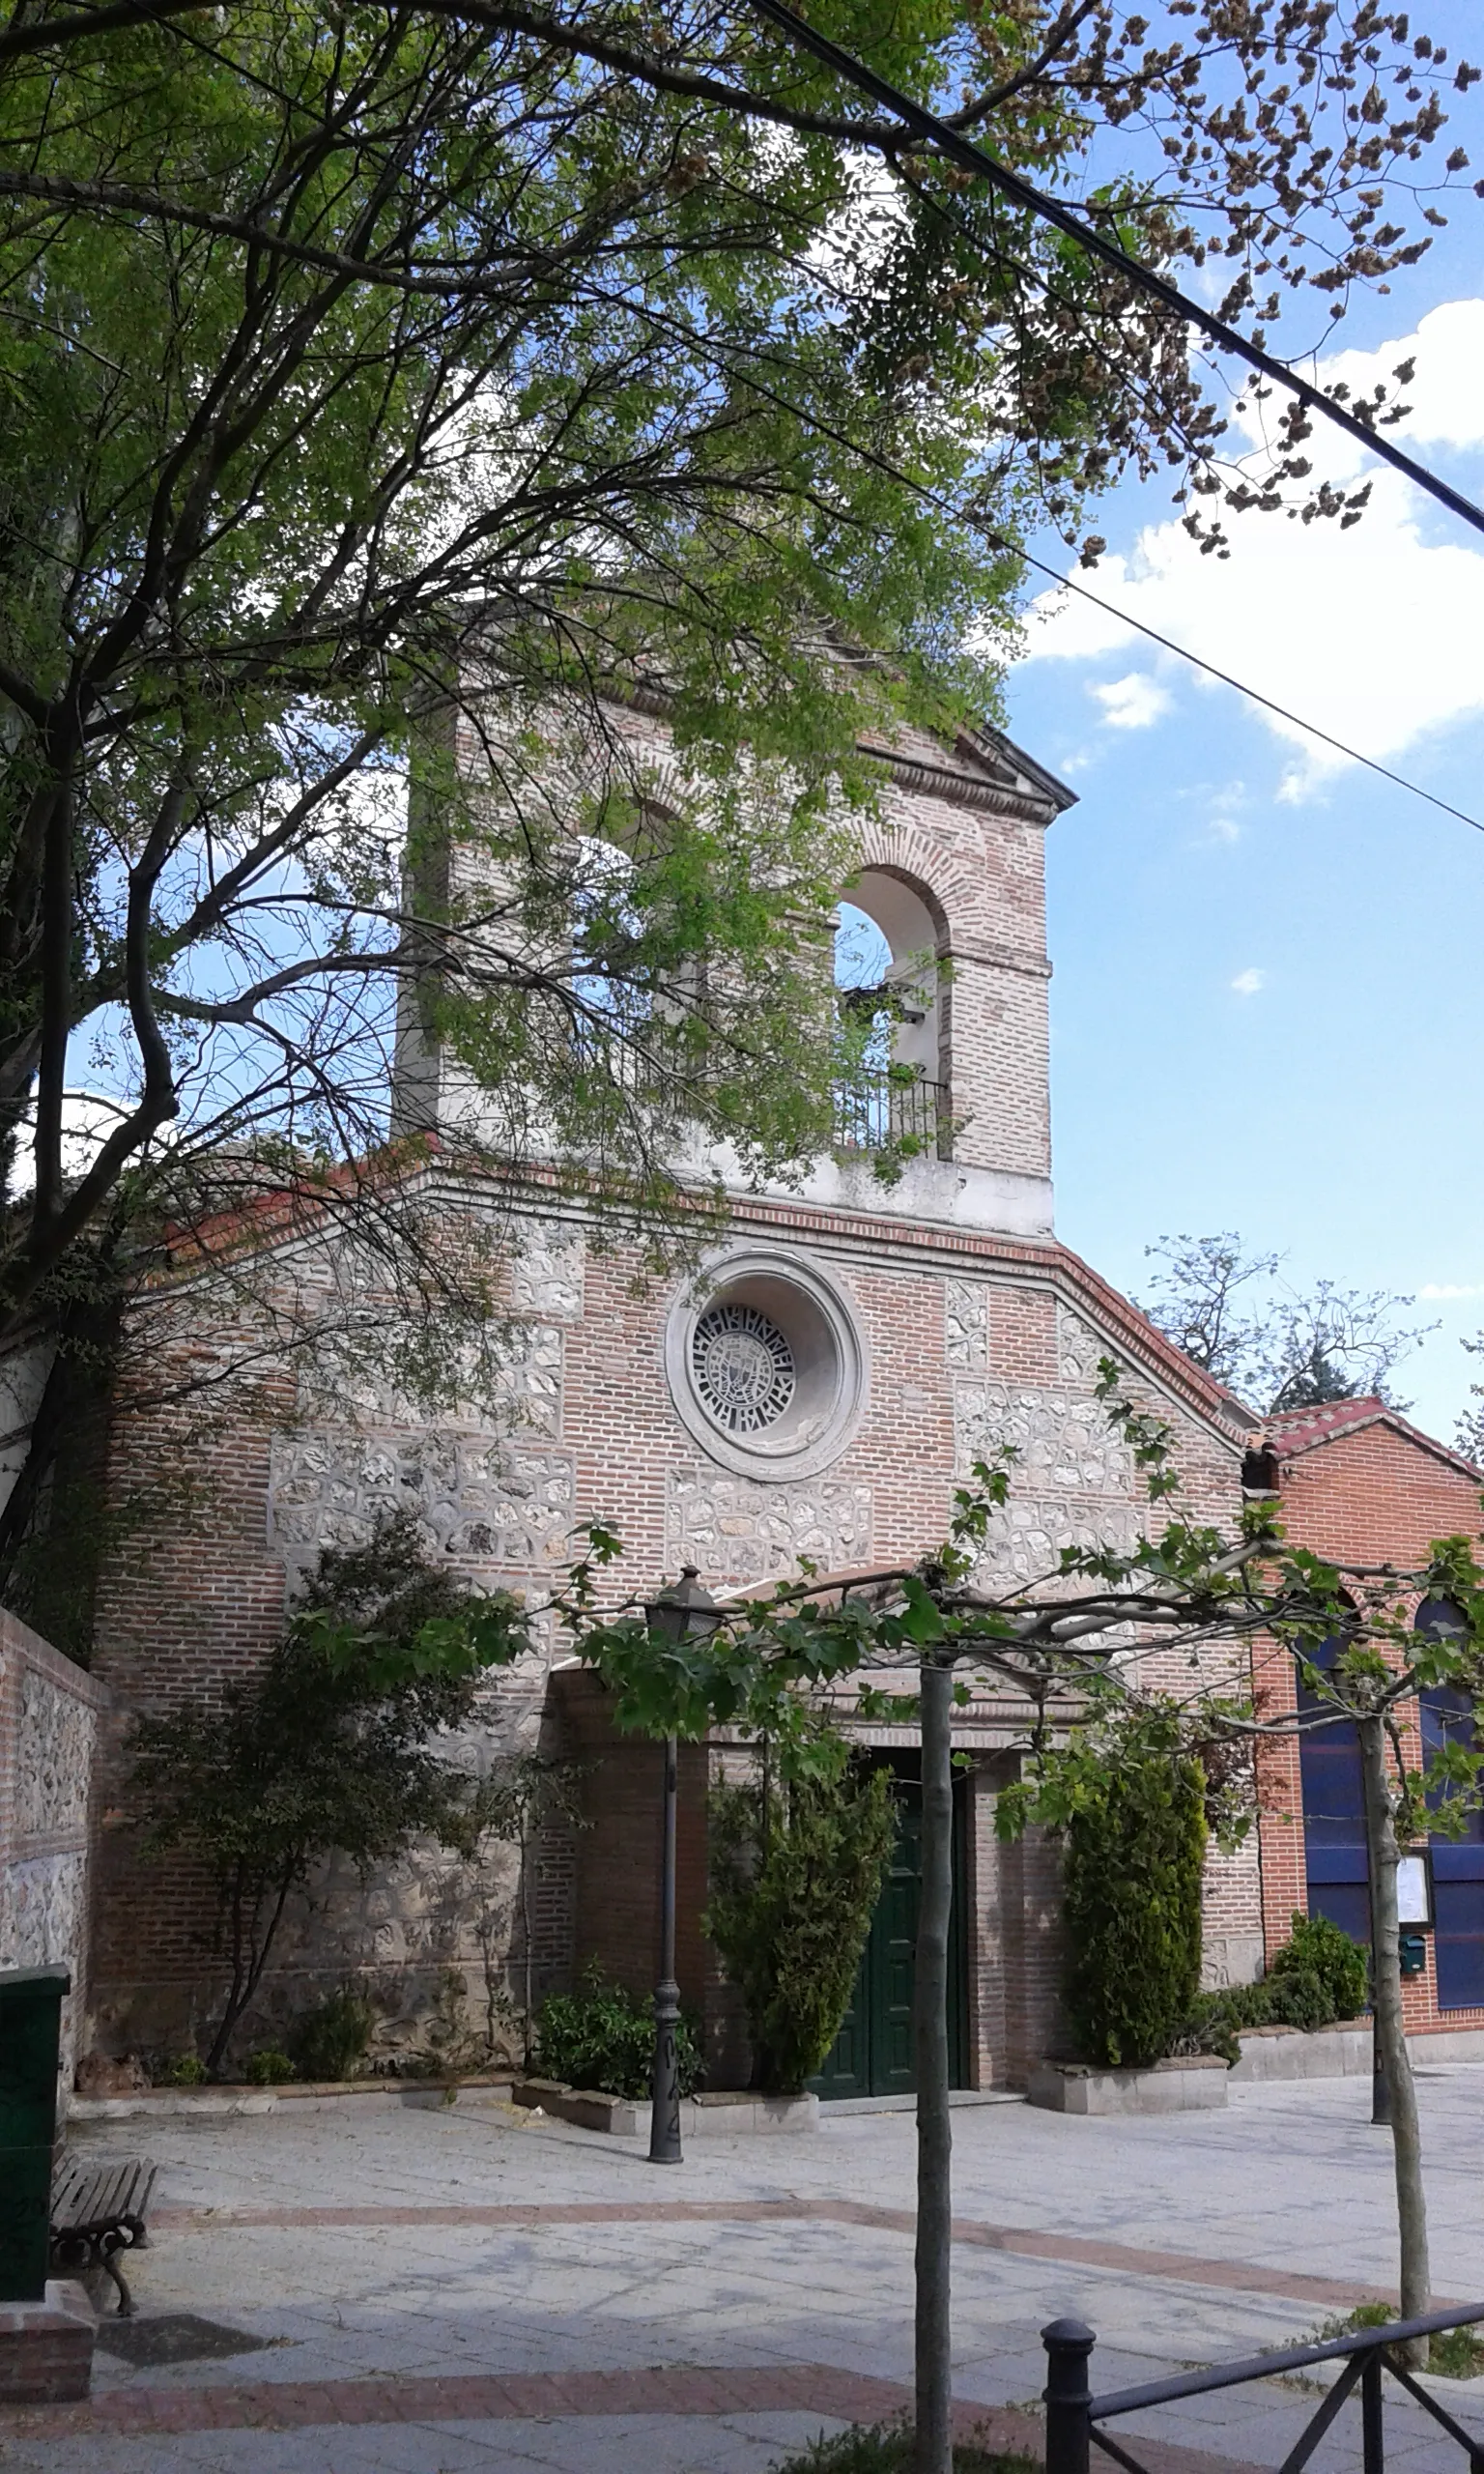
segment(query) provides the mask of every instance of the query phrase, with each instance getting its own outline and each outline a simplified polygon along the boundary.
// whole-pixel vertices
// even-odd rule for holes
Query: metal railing
[[[1384,2453],[1382,2379],[1384,2371],[1441,2426],[1469,2456],[1471,2474],[1484,2474],[1484,2438],[1471,2435],[1424,2389],[1410,2367],[1395,2359],[1395,2349],[1414,2339],[1484,2321],[1484,2302],[1361,2330],[1353,2335],[1225,2364],[1098,2397],[1090,2392],[1089,2366],[1097,2336],[1085,2323],[1070,2318],[1051,2323],[1041,2332],[1047,2356],[1045,2474],[1089,2474],[1091,2447],[1096,2446],[1127,2474],[1148,2474],[1135,2456],[1098,2428],[1104,2421],[1235,2385],[1280,2376],[1321,2362],[1339,2361],[1345,2364],[1277,2473],[1298,2474],[1358,2384],[1360,2392],[1363,2474],[1384,2474]]]
[[[853,1073],[833,1084],[832,1147],[836,1152],[868,1155],[899,1150],[910,1157],[950,1158],[954,1129],[948,1085],[895,1069]],[[626,1096],[652,1101],[697,1085],[715,1068],[677,1039],[667,1041],[666,1025],[652,1021],[632,1024],[627,1034],[584,1021],[566,1031],[580,1068]]]
[[[834,1148],[844,1152],[876,1153],[899,1146],[929,1158],[944,1156],[951,1128],[948,1085],[884,1071],[853,1075],[836,1084],[834,1095]]]

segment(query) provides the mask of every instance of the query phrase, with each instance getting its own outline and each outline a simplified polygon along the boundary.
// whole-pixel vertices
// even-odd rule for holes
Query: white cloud
[[[1484,711],[1484,668],[1477,651],[1484,621],[1484,554],[1455,537],[1430,538],[1443,521],[1401,475],[1378,469],[1366,516],[1346,532],[1330,520],[1305,526],[1278,515],[1232,517],[1230,560],[1203,558],[1177,519],[1144,529],[1131,555],[1107,558],[1090,580],[1090,590],[1374,760],[1387,761],[1431,733]],[[1484,445],[1484,299],[1448,303],[1422,319],[1415,333],[1368,355],[1348,354],[1322,364],[1321,375],[1366,387],[1414,354],[1418,378],[1406,393],[1416,409],[1398,435],[1457,446]],[[1035,604],[1029,657],[1086,661],[1138,643],[1134,629],[1074,596],[1047,593]],[[1280,795],[1300,800],[1347,767],[1347,760],[1298,726],[1255,707],[1259,719],[1296,753]],[[1319,424],[1307,447],[1319,471],[1339,480],[1355,477],[1363,455]],[[1093,691],[1107,705],[1126,685]]]
[[[1462,448],[1484,446],[1484,300],[1472,299],[1444,303],[1421,318],[1414,333],[1368,354],[1353,351],[1339,354],[1323,363],[1325,383],[1346,382],[1355,393],[1369,394],[1379,382],[1394,392],[1393,371],[1398,364],[1413,359],[1416,374],[1401,397],[1413,409],[1391,433],[1399,442],[1444,445]]]
[[[1171,710],[1172,701],[1166,690],[1148,674],[1133,672],[1115,681],[1092,686],[1088,692],[1103,706],[1104,726],[1132,731],[1152,726]]]
[[[1461,1284],[1429,1282],[1420,1286],[1416,1292],[1417,1299],[1426,1302],[1441,1302],[1470,1299],[1484,1296],[1484,1284]]]
[[[1237,975],[1230,983],[1232,991],[1244,997],[1255,995],[1266,985],[1266,973],[1260,968],[1248,967]]]
[[[1249,806],[1250,800],[1244,783],[1239,779],[1224,786],[1212,794],[1205,840],[1210,843],[1231,846],[1240,840],[1243,829],[1240,812]]]

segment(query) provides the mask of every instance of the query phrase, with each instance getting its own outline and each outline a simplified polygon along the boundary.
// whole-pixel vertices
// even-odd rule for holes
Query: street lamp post
[[[679,1990],[675,1972],[677,1740],[672,1734],[665,1740],[661,1888],[661,1966],[654,1999],[655,2046],[652,2072],[650,2162],[675,2165],[682,2161],[676,2032],[679,2019]],[[666,1589],[644,1609],[648,1630],[672,1643],[708,1636],[721,1619],[712,1599],[700,1584],[696,1567],[684,1566],[679,1582]]]

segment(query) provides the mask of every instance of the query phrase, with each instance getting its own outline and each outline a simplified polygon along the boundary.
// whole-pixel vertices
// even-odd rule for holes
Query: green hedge
[[[1359,2016],[1367,2002],[1369,1971],[1366,1954],[1328,1919],[1294,1912],[1290,1940],[1275,1955],[1263,1981],[1197,1995],[1188,2017],[1171,2042],[1170,2053],[1213,2053],[1234,2064],[1240,2057],[1240,2032],[1265,2025],[1286,2025],[1308,2031]]]
[[[713,1792],[710,1807],[711,1891],[703,1926],[746,2005],[757,2084],[768,2092],[797,2094],[824,2063],[847,2006],[896,1834],[896,1812],[887,1773],[879,1768],[864,1773],[847,1769],[839,1779],[802,1779],[766,1798],[759,1788],[723,1786]]]
[[[1162,2058],[1190,2015],[1198,1993],[1202,1949],[1201,1888],[1207,1834],[1204,1774],[1198,1762],[1168,1745],[1168,1730],[1151,1725],[1148,1743],[1130,1733],[1117,1760],[1086,1790],[1067,1827],[1063,1904],[1069,1949],[1067,1991],[1069,2020],[1079,2059],[1107,2066],[1139,2067]]]

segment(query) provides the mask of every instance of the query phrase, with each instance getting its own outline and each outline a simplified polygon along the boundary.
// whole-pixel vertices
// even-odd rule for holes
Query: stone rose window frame
[[[860,1424],[869,1397],[869,1353],[851,1300],[825,1266],[782,1248],[736,1247],[714,1258],[671,1303],[665,1332],[665,1366],[673,1406],[688,1433],[713,1462],[737,1473],[775,1483],[812,1477],[842,1456]],[[777,1386],[777,1404],[765,1422],[740,1428],[718,1415],[716,1385],[707,1372],[708,1344],[717,1344],[728,1332],[776,1334],[785,1349],[792,1382]],[[729,1316],[718,1311],[729,1308],[745,1310]]]

